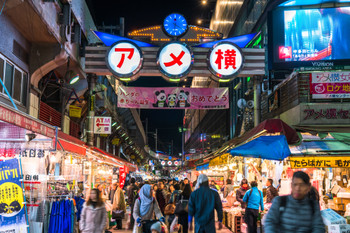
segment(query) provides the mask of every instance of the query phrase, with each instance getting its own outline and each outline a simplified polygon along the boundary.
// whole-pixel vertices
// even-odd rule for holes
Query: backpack
[[[251,196],[253,190],[251,188],[249,195],[248,195],[246,203],[248,204],[250,196]],[[258,190],[260,195],[261,198],[262,196],[262,194],[260,190]]]

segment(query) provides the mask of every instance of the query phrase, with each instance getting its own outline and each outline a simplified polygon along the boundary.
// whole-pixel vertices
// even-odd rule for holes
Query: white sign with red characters
[[[119,41],[112,45],[108,51],[106,59],[107,65],[111,72],[118,77],[131,77],[141,70],[143,60],[142,53],[141,49],[134,43],[130,41]]]
[[[224,42],[226,41],[215,44],[208,54],[208,68],[217,78],[222,79],[229,79],[233,78],[238,75],[243,66],[243,55],[241,49],[236,45],[230,42]]]
[[[124,164],[124,166],[119,168],[119,184],[121,189],[123,189],[123,188],[125,184],[126,176],[127,172],[127,168]]]
[[[97,134],[111,134],[111,117],[94,117],[94,133]]]
[[[183,43],[177,42],[173,42],[165,45],[159,50],[158,55],[158,60],[157,62],[159,66],[160,71],[166,76],[170,78],[179,78],[184,77],[190,72],[193,62],[193,54],[189,46]]]

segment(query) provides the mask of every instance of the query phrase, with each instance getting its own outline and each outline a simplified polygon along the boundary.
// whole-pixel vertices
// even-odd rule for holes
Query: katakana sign
[[[183,78],[190,72],[193,62],[193,54],[189,46],[183,43],[177,42],[173,42],[166,44],[159,50],[157,59],[157,63],[162,74],[166,77],[174,79],[175,78]]]
[[[305,168],[323,168],[327,167],[332,168],[350,168],[350,157],[299,157],[291,157],[290,160],[290,164],[292,169]]]
[[[107,65],[111,72],[119,78],[128,78],[133,76],[140,71],[143,62],[143,58],[141,50],[136,44],[130,41],[119,41],[112,45],[107,53],[106,60]]]
[[[310,75],[310,91],[312,95],[312,98],[317,99],[323,99],[346,98],[350,98],[350,72],[315,72]]]
[[[97,134],[111,134],[111,117],[94,117],[94,133]]]
[[[208,68],[212,73],[218,80],[223,79],[232,79],[236,77],[239,73],[243,66],[243,57],[242,52],[238,46],[230,42],[219,42],[209,51],[207,59],[208,61]]]
[[[330,104],[326,104],[305,104],[301,105],[300,112],[300,117],[301,124],[329,124],[327,125],[336,124],[350,124],[350,104],[342,104],[336,103]]]

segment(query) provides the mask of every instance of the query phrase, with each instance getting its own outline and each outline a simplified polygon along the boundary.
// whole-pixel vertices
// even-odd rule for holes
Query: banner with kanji
[[[228,88],[189,88],[167,87],[152,88],[136,87],[120,87],[118,89],[118,107],[123,108],[131,108],[154,109],[225,109],[229,108],[229,93]]]
[[[122,190],[125,185],[126,175],[127,173],[126,172],[127,168],[124,164],[124,166],[119,168],[119,185]]]
[[[316,72],[311,74],[310,81],[310,89],[312,96],[312,98],[317,99],[323,99],[346,98],[350,98],[350,72]]]
[[[23,191],[21,187],[20,178],[20,169],[18,159],[9,159],[11,160],[0,161],[0,232],[23,233],[27,231],[25,212]]]
[[[326,167],[333,168],[350,168],[350,157],[290,157],[290,164],[292,169],[305,168],[328,168]]]

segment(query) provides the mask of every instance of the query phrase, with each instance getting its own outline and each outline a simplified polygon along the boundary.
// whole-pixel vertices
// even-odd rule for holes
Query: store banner
[[[121,189],[123,189],[124,185],[125,187],[126,173],[126,167],[124,164],[124,166],[119,168],[119,184]]]
[[[292,169],[305,168],[328,168],[326,167],[333,168],[350,168],[350,157],[290,157],[290,161],[291,167]]]
[[[317,99],[322,99],[345,98],[350,98],[350,72],[315,72],[310,75],[310,89],[312,96],[312,98]]]
[[[209,162],[209,167],[221,165],[224,165],[228,163],[228,159],[230,155],[231,158],[230,154],[226,153],[222,155],[213,159]]]
[[[9,159],[11,160],[0,161],[0,232],[4,232],[21,233],[27,232],[26,219],[24,206],[24,202],[23,191],[21,187],[20,178],[20,170],[19,163],[17,159]]]
[[[225,109],[229,108],[229,93],[228,88],[189,88],[167,87],[154,88],[134,87],[120,87],[118,89],[118,107],[123,108],[131,108],[154,109]]]

